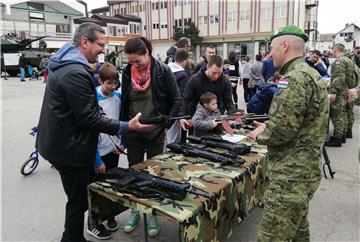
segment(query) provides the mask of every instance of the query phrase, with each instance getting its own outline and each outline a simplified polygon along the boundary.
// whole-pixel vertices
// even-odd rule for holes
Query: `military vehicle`
[[[10,35],[1,36],[1,72],[6,71],[11,76],[17,76],[19,73],[19,69],[18,65],[7,65],[4,69],[4,59],[3,54],[11,53],[12,54],[17,54],[23,53],[25,58],[27,62],[33,66],[39,67],[40,61],[43,55],[50,55],[42,51],[35,51],[27,48],[27,46],[33,42],[40,40],[46,37],[46,36],[35,38],[27,38],[20,41],[17,38]],[[27,74],[26,70],[25,71]]]

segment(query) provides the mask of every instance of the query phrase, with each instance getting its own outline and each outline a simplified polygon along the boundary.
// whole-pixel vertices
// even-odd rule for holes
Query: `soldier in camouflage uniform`
[[[352,86],[353,79],[354,65],[350,59],[344,56],[345,47],[341,44],[335,44],[333,48],[333,54],[336,58],[336,61],[332,64],[331,73],[331,78],[329,91],[331,104],[330,105],[330,118],[332,122],[334,127],[334,131],[333,135],[328,142],[325,143],[326,146],[333,147],[341,147],[342,143],[346,143],[347,124],[346,97],[348,91]],[[352,113],[352,108],[347,111]],[[351,118],[351,115],[348,116]]]
[[[307,216],[309,209],[309,203],[319,185],[321,177],[320,162],[322,150],[326,135],[328,107],[328,103],[326,85],[316,70],[310,67],[304,62],[303,53],[304,47],[308,37],[301,29],[295,26],[287,26],[271,36],[271,54],[275,67],[280,69],[280,73],[283,77],[278,84],[279,91],[274,97],[269,112],[270,120],[263,124],[254,122],[257,127],[249,136],[253,140],[257,140],[259,144],[266,144],[268,148],[269,160],[270,185],[264,196],[264,212],[256,241],[310,241],[309,226]]]

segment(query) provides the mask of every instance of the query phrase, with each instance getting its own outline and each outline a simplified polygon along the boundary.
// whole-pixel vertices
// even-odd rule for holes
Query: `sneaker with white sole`
[[[128,233],[128,232],[132,232],[136,227],[141,218],[140,216],[140,212],[137,210],[132,209],[131,213],[129,218],[124,225],[123,230]]]
[[[158,234],[159,230],[159,223],[156,216],[150,215],[148,217],[148,234],[151,236],[156,236]]]
[[[105,224],[105,228],[109,231],[111,232],[115,232],[118,228],[118,224],[114,217],[113,217],[109,219],[108,219]]]
[[[103,224],[101,224],[92,230],[87,229],[87,233],[92,236],[100,240],[104,240],[109,239],[112,237],[110,232],[105,228]]]

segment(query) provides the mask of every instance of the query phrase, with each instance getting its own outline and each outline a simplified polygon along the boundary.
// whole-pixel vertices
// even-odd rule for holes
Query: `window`
[[[182,4],[182,0],[175,0],[175,7],[183,5]]]
[[[35,21],[44,21],[44,13],[34,12],[30,12],[29,14],[30,20]]]
[[[159,23],[153,23],[153,29],[159,29]]]
[[[250,18],[250,10],[242,10],[244,11],[240,11],[240,21],[248,21]]]
[[[176,18],[174,21],[174,26],[177,27],[178,27],[178,20]]]
[[[165,0],[164,5],[165,10],[167,7],[167,2]]]
[[[279,6],[275,8],[275,14],[274,12],[275,18],[282,18],[286,17],[287,13],[287,7],[285,6]]]
[[[204,25],[208,24],[208,16],[199,16],[199,23],[200,25]]]
[[[199,0],[200,5],[201,4],[204,4],[208,2],[208,0]]]
[[[57,24],[56,27],[56,32],[61,33],[70,33],[70,26],[67,24]]]
[[[138,25],[136,25],[136,33],[140,33],[140,26]]]
[[[227,21],[230,23],[235,23],[237,19],[237,12],[228,12]]]
[[[163,9],[163,2],[161,0],[160,4],[160,8]]]
[[[191,4],[191,0],[183,0],[183,5],[190,5]]]
[[[219,22],[219,15],[215,14],[216,15],[210,15],[210,24],[215,24]]]
[[[143,26],[144,31],[146,31],[146,25]]]
[[[167,23],[163,23],[162,25],[161,23],[161,28],[163,29],[167,28]]]
[[[261,19],[272,19],[272,8],[268,7],[269,8],[262,8],[261,10],[261,14],[260,12]]]
[[[182,19],[179,19],[179,27],[182,27]]]

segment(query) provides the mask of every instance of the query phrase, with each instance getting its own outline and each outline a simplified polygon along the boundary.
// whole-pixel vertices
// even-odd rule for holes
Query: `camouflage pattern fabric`
[[[354,65],[352,61],[348,58],[344,56],[340,56],[332,65],[331,72],[331,79],[330,84],[329,93],[336,94],[336,98],[334,102],[331,102],[330,107],[330,117],[332,122],[334,126],[334,137],[340,139],[346,134],[347,128],[347,123],[346,100],[346,96],[349,88],[353,87],[353,79]]]
[[[264,202],[265,208],[257,239],[259,241],[296,241],[309,241],[307,217],[309,202],[317,188],[321,178],[320,161],[326,135],[328,107],[326,84],[321,78],[316,70],[306,65],[302,57],[298,57],[286,64],[280,71],[283,76],[279,83],[279,91],[274,97],[269,112],[270,119],[266,124],[266,128],[257,138],[258,143],[267,145],[269,158],[269,176],[270,180],[269,191],[265,193]]]
[[[138,198],[130,194],[120,193],[115,190],[106,182],[98,182],[88,185],[89,213],[89,221],[90,229],[108,218],[117,214],[129,208],[133,208],[145,213],[164,216],[169,220],[179,224],[179,241],[223,241],[231,235],[234,228],[261,202],[268,180],[266,175],[267,167],[266,153],[259,152],[241,156],[247,162],[240,166],[222,166],[218,163],[212,162],[206,159],[194,157],[188,157],[170,152],[167,152],[135,165],[133,169],[146,170],[155,175],[179,181],[188,181],[195,191],[209,192],[211,199],[189,193],[182,202],[162,197],[147,199]],[[253,146],[257,146],[259,151],[266,151],[265,147],[252,142]],[[113,203],[118,206],[114,209]]]

